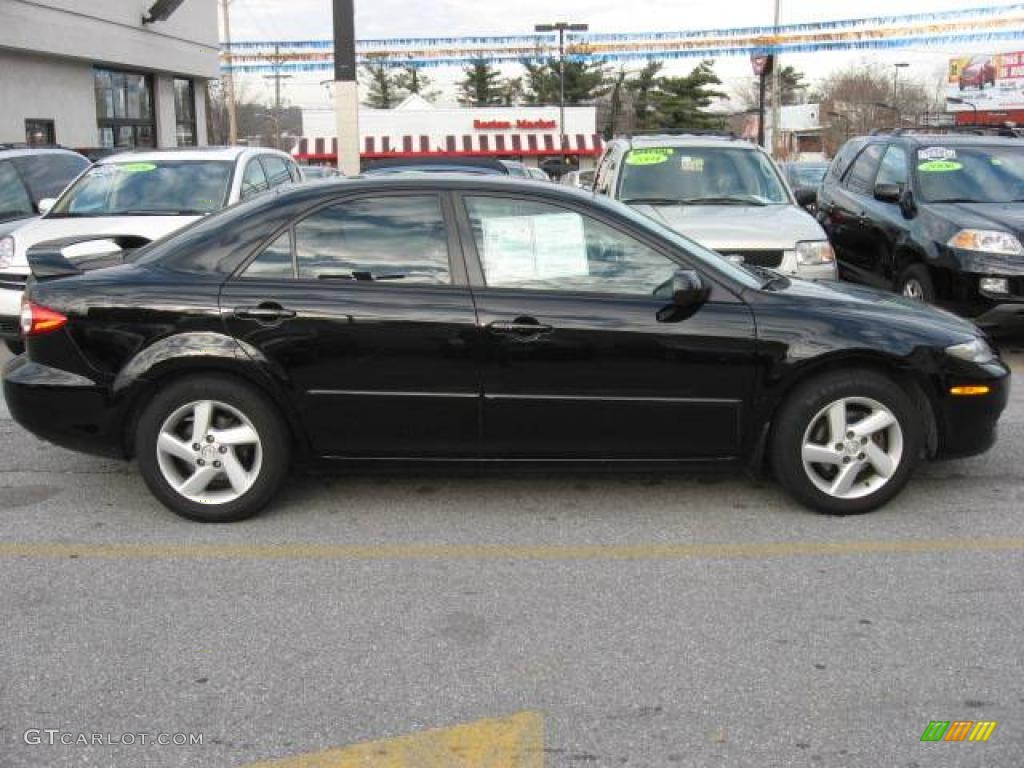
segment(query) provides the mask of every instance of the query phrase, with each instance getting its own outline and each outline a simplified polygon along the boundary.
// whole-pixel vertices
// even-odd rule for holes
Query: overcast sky
[[[355,0],[358,38],[426,36],[523,34],[532,31],[534,23],[561,20],[588,23],[594,32],[666,31],[764,25],[773,23],[774,0],[527,0]],[[234,0],[231,6],[233,38],[237,40],[300,39],[328,39],[331,35],[331,0]],[[782,23],[948,10],[965,7],[1004,4],[1003,0],[782,0]],[[786,59],[814,81],[836,68],[866,58],[884,63],[907,62],[912,66],[900,75],[931,81],[939,76],[949,57],[962,51],[924,48],[891,52],[801,54]],[[302,106],[328,105],[327,92],[318,82],[331,75],[304,74],[286,82],[285,95],[290,102]],[[740,56],[717,59],[714,67],[728,88],[750,78],[750,61]],[[433,70],[434,79],[444,87],[460,76],[457,70]],[[248,78],[247,93],[254,97],[269,93],[260,78]],[[670,72],[687,71],[697,60],[673,61]],[[1024,43],[1001,43],[999,50],[1020,50]],[[988,48],[974,46],[966,52]]]

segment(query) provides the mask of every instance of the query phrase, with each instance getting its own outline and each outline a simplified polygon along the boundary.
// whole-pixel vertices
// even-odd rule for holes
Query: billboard
[[[995,54],[974,54],[950,59],[946,87],[946,96],[964,100],[964,104],[948,104],[949,111],[972,111],[972,104],[980,111],[1016,109],[1024,109],[1024,51]]]

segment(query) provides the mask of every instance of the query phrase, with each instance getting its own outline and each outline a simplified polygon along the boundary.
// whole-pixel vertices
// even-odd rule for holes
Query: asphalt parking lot
[[[565,474],[526,475],[297,477],[268,514],[241,525],[209,527],[178,520],[151,498],[132,466],[73,454],[40,442],[20,429],[0,403],[0,759],[3,768],[74,766],[234,767],[500,717],[524,730],[516,763],[497,756],[482,766],[886,766],[1021,766],[1024,741],[1024,388],[1017,384],[995,450],[977,459],[925,466],[898,501],[869,516],[833,520],[798,509],[777,487],[739,477]],[[202,746],[30,744],[29,729],[75,734],[202,733]],[[997,721],[988,743],[920,743],[921,733],[932,720]],[[291,765],[449,765],[382,742],[364,762],[343,762],[345,752]],[[1005,347],[1017,377],[1024,376],[1024,338]]]

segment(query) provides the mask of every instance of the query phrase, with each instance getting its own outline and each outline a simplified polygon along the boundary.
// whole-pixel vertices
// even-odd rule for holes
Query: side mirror
[[[879,201],[883,202],[896,204],[900,202],[902,195],[902,190],[899,184],[882,183],[876,185],[874,189],[874,198]]]
[[[697,307],[706,301],[710,292],[710,286],[706,283],[698,272],[694,270],[679,270],[674,275],[672,281],[672,300],[674,305],[679,308],[686,308]]]
[[[51,210],[56,202],[56,198],[44,198],[39,201],[37,205],[37,209],[40,215],[44,215]]]
[[[813,187],[799,187],[794,190],[794,195],[798,205],[804,208],[816,205],[817,199],[817,189]]]

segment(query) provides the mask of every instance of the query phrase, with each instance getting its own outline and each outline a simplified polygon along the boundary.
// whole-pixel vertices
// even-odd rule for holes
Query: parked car
[[[539,181],[543,181],[550,182],[551,180],[550,176],[545,171],[540,168],[534,167],[527,168],[529,178]]]
[[[303,180],[312,180],[331,179],[345,176],[337,167],[331,166],[300,166],[301,173]]]
[[[958,80],[959,90],[963,91],[969,87],[973,87],[983,91],[986,85],[994,86],[996,82],[996,67],[991,56],[985,55],[978,55],[972,57],[961,71]]]
[[[825,234],[813,217],[800,207],[814,199],[810,193],[796,198],[786,185],[776,165],[759,146],[728,136],[685,135],[663,135],[617,138],[608,144],[596,171],[594,191],[623,202],[709,248],[790,275],[814,279],[835,279],[836,273],[834,254]]]
[[[902,293],[905,297],[935,304],[971,318],[984,327],[1024,326],[1024,146],[1016,139],[969,135],[881,135],[853,139],[839,150],[821,188],[818,214],[835,247],[842,278]]]
[[[794,191],[802,189],[815,190],[820,186],[829,167],[829,162],[806,161],[784,162],[781,167],[790,186]]]
[[[73,236],[92,235],[89,241],[77,243],[67,255],[76,257],[118,249],[111,235],[137,247],[183,227],[202,216],[285,183],[301,180],[299,168],[287,154],[273,150],[234,147],[169,150],[149,150],[117,154],[100,160],[76,179],[57,199],[41,199],[37,207],[44,215],[0,239],[0,336],[15,352],[20,349],[17,327],[22,291],[29,272],[25,252],[36,243]]]
[[[561,178],[560,183],[564,185],[580,189],[590,190],[593,188],[594,176],[594,170],[586,170],[584,171],[572,171],[567,173]]]
[[[497,161],[507,169],[509,176],[520,178],[529,178],[533,175],[530,168],[520,161],[503,159]]]
[[[240,520],[259,511],[283,484],[291,459],[400,464],[443,460],[638,467],[646,462],[667,472],[685,464],[762,468],[768,456],[780,482],[802,503],[829,514],[862,513],[887,502],[903,488],[920,458],[975,454],[989,448],[1008,395],[1009,371],[972,323],[897,296],[835,282],[794,281],[774,271],[732,262],[626,206],[559,185],[495,178],[433,174],[301,185],[240,204],[135,253],[126,263],[97,270],[89,260],[70,263],[60,243],[36,246],[21,320],[28,351],[4,366],[3,391],[13,419],[42,438],[78,450],[136,459],[154,496],[180,515],[202,521]]]
[[[512,170],[507,162],[492,158],[480,157],[425,157],[421,158],[387,158],[372,160],[362,165],[362,176],[380,176],[400,173],[404,174],[455,173],[477,175],[492,175],[505,176],[512,175]]]
[[[38,215],[40,201],[55,197],[91,163],[83,156],[70,150],[55,148],[34,148],[0,144],[0,238]],[[0,251],[0,267],[4,266],[4,252]]]

